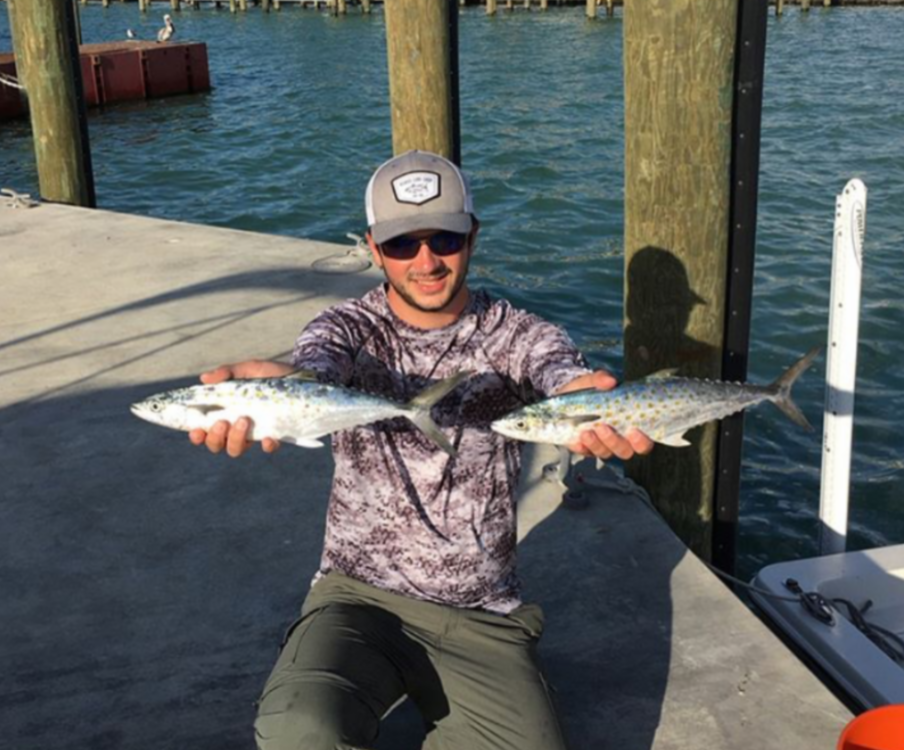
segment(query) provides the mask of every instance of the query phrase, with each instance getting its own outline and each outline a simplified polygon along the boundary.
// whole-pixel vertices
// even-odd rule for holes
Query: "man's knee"
[[[318,686],[314,691],[311,685],[285,685],[268,694],[261,703],[255,725],[255,739],[260,750],[348,750],[367,745],[376,736],[378,719],[356,697],[340,689]]]

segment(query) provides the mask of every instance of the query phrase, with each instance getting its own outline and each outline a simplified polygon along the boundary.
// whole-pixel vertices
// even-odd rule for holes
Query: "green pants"
[[[425,722],[428,736],[424,747],[433,750],[564,750],[565,744],[552,702],[537,660],[536,645],[542,631],[543,615],[538,605],[524,605],[507,616],[443,606],[389,593],[332,572],[313,587],[305,602],[300,620],[292,628],[263,692],[255,725],[256,740],[260,750],[340,750],[369,748],[378,736],[380,720],[406,696],[416,704]]]

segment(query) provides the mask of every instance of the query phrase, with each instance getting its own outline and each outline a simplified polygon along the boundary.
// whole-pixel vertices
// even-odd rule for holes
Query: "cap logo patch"
[[[392,188],[397,201],[403,203],[421,205],[440,196],[440,175],[432,172],[411,172],[392,180]]]

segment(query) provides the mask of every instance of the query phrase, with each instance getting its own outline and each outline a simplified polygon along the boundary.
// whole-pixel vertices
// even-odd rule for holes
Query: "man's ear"
[[[383,269],[383,260],[378,246],[374,241],[370,232],[364,234],[373,257],[374,263],[379,268]]]

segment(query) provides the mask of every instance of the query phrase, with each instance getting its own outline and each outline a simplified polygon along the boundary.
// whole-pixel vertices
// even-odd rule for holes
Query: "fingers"
[[[249,419],[242,417],[236,421],[234,425],[227,431],[226,440],[226,451],[229,456],[233,458],[238,458],[250,447],[251,443],[248,439],[251,423]]]
[[[604,370],[599,370],[580,376],[558,389],[557,394],[562,394],[578,390],[592,388],[596,388],[602,390],[610,390],[616,386],[617,382],[616,378]]]
[[[233,377],[233,370],[231,365],[222,365],[212,370],[208,371],[201,374],[200,379],[203,384],[211,385],[217,383],[234,378]]]
[[[227,421],[218,421],[207,431],[196,429],[189,432],[189,440],[196,446],[204,445],[211,453],[218,454],[224,451],[232,458],[237,458],[244,454],[252,444],[249,436],[253,424],[249,418],[239,418],[233,426]],[[281,444],[277,439],[265,438],[261,443],[262,450],[267,453],[274,453],[280,448]]]
[[[599,425],[594,428],[581,433],[579,442],[568,446],[570,450],[584,456],[591,456],[605,460],[610,459],[614,456],[622,460],[628,460],[637,455],[648,455],[654,447],[654,442],[647,436],[638,430],[630,429],[625,437],[607,425]]]

